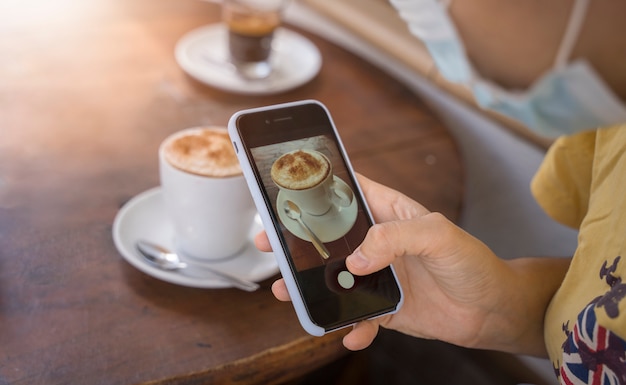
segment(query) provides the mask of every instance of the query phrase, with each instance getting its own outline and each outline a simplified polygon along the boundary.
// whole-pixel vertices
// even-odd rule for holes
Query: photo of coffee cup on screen
[[[269,198],[282,225],[284,234],[292,246],[292,254],[299,271],[325,265],[344,258],[352,247],[356,246],[362,239],[362,228],[365,222],[355,197],[354,188],[350,183],[345,168],[340,160],[339,151],[325,135],[300,140],[283,142],[256,148],[252,150],[253,155],[257,158],[263,175],[262,179],[269,194]],[[346,250],[346,244],[351,246]]]
[[[335,204],[345,207],[349,206],[353,197],[353,192],[348,186],[337,182],[332,171],[332,165],[326,156],[317,151],[299,149],[287,153],[278,158],[273,164],[271,170],[271,178],[285,196],[309,214],[317,216],[326,214],[331,208]]]

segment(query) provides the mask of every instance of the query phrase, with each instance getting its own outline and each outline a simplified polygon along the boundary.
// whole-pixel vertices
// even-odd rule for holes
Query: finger
[[[271,288],[272,292],[277,299],[281,301],[289,301],[291,300],[286,286],[284,281],[282,278],[277,280],[272,284]]]
[[[399,257],[407,255],[418,256],[441,255],[449,254],[456,243],[452,240],[458,240],[461,235],[459,230],[441,214],[432,213],[406,221],[394,221],[377,224],[370,228],[363,242],[346,260],[347,267],[353,274],[360,275],[370,274],[390,265]]]
[[[369,204],[370,209],[376,222],[386,222],[401,219],[401,220],[408,219],[428,214],[430,212],[425,207],[401,193],[395,190],[373,181],[362,175],[357,173],[356,175],[364,195]]]
[[[378,332],[378,322],[371,320],[369,321],[363,321],[355,324],[352,331],[343,337],[343,343],[346,348],[352,351],[356,351],[364,349],[372,343]]]
[[[267,252],[272,251],[272,249],[270,245],[269,240],[265,231],[262,231],[255,235],[254,242],[255,246],[261,251]]]

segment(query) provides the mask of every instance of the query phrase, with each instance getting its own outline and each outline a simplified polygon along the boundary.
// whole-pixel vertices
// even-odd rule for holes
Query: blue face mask
[[[567,59],[576,40],[586,12],[588,0],[577,0],[552,70],[540,78],[527,90],[513,92],[504,89],[480,77],[472,67],[456,30],[443,3],[435,0],[390,0],[410,27],[410,31],[424,42],[442,76],[451,82],[464,84],[472,91],[477,104],[486,109],[490,109],[517,120],[541,135],[552,137],[622,122],[626,122],[626,108],[619,99],[598,76],[584,59],[567,64]]]

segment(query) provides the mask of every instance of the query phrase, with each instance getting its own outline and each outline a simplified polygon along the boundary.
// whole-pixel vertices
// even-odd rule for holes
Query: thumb
[[[390,265],[398,258],[406,255],[425,256],[445,246],[445,240],[450,238],[445,235],[450,235],[450,229],[455,226],[439,213],[430,213],[423,216],[401,221],[392,221],[374,225],[369,230],[363,242],[346,260],[346,265],[353,274],[360,275],[366,275],[380,270]]]

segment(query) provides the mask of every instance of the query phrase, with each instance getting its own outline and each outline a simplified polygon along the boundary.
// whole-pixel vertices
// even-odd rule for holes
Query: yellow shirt
[[[532,191],[537,201],[552,218],[568,226],[579,229],[578,246],[565,279],[549,305],[545,318],[545,338],[549,355],[562,384],[626,384],[626,124],[616,126],[559,138],[551,148],[531,184]]]

